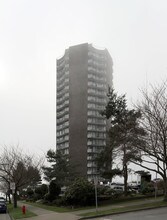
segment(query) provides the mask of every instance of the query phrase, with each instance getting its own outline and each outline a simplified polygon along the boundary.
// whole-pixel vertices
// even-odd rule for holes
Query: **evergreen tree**
[[[108,98],[108,103],[105,109],[102,113],[106,118],[110,120],[111,124],[109,131],[110,144],[111,143],[112,143],[109,147],[110,150],[116,149],[116,151],[117,155],[121,156],[122,164],[122,172],[124,179],[125,194],[127,194],[127,190],[128,170],[128,166],[131,161],[141,161],[140,155],[140,151],[137,149],[137,145],[143,144],[143,141],[141,137],[145,134],[144,130],[140,127],[139,122],[139,120],[141,117],[140,111],[133,110],[135,109],[129,110],[127,107],[127,102],[125,96],[126,95],[119,96],[115,93],[113,89],[109,89]],[[109,156],[108,152],[108,148],[105,148],[103,154],[105,155],[106,153],[106,161],[108,160]]]
[[[62,151],[56,150],[58,151],[49,150],[46,157],[48,162],[50,163],[50,166],[45,166],[43,167],[44,177],[46,180],[50,182],[51,181],[54,179],[59,186],[61,186],[68,185],[71,180],[75,175],[74,176],[74,172],[72,172],[72,169],[69,164],[67,156],[64,155],[60,152]]]
[[[115,160],[117,156],[117,146],[115,144],[114,138],[110,138],[109,142],[105,148],[96,158],[96,162],[98,170],[98,174],[99,173],[101,177],[110,182],[112,182],[112,178],[117,175],[122,175],[122,171],[118,168],[114,168],[113,170],[114,159]],[[108,135],[110,134],[109,132]]]

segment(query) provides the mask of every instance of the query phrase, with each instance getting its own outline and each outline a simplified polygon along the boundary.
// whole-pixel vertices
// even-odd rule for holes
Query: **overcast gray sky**
[[[98,47],[107,48],[113,59],[114,67],[113,65],[114,87],[120,93],[126,93],[129,103],[136,100],[139,96],[139,89],[150,82],[152,83],[159,82],[167,77],[167,0],[69,0],[0,0],[0,145],[15,145],[19,143],[20,147],[27,149],[31,152],[45,153],[50,148],[54,148],[56,144],[55,128],[56,116],[56,111],[55,102],[56,96],[55,92],[56,88],[56,59],[63,55],[65,49],[73,45],[87,42],[92,43]]]

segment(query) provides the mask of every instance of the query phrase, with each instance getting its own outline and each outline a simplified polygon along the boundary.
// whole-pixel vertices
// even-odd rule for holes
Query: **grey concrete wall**
[[[69,89],[70,87],[69,96],[70,100],[69,101],[70,104],[69,109],[70,114],[69,125],[70,125],[69,130],[69,156],[71,159],[71,163],[77,171],[79,175],[83,176],[87,176],[87,68],[88,48],[88,44],[84,44],[75,46],[69,48],[69,71],[70,75],[69,82]]]

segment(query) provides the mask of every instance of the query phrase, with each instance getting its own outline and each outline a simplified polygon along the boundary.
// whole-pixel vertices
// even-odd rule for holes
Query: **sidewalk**
[[[78,220],[80,217],[72,213],[59,213],[51,211],[37,207],[30,205],[22,203],[18,203],[20,207],[21,206],[24,204],[28,210],[32,211],[33,213],[37,214],[37,216],[29,218],[23,218],[19,220]]]

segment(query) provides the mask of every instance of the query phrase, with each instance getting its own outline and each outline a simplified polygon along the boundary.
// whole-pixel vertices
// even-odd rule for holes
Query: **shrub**
[[[64,203],[68,205],[75,206],[81,206],[90,205],[94,204],[95,199],[94,190],[94,185],[86,180],[87,179],[80,178],[78,179],[76,179],[72,185],[67,188],[66,192],[63,199],[64,199]]]
[[[140,191],[140,193],[144,194],[144,195],[149,193],[153,193],[154,192],[154,188],[152,183],[149,183],[145,181],[141,184]]]
[[[51,181],[49,187],[49,193],[45,194],[44,199],[46,201],[52,202],[53,200],[57,199],[61,191],[61,187],[55,182],[57,181]]]

